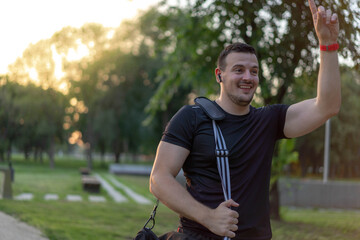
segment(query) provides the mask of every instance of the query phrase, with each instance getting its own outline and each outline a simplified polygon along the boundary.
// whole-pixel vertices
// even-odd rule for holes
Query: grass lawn
[[[84,161],[63,159],[57,160],[56,169],[49,169],[47,163],[42,164],[15,159],[13,164],[15,169],[15,181],[13,185],[13,192],[15,196],[21,193],[33,193],[35,197],[30,201],[0,200],[0,210],[13,216],[38,228],[51,240],[74,240],[81,239],[92,240],[132,239],[147,219],[152,209],[152,205],[140,205],[132,201],[125,203],[114,203],[103,189],[96,195],[103,196],[107,199],[107,203],[95,203],[87,201],[89,194],[83,191],[81,185],[81,178],[78,168],[86,165]],[[301,209],[294,209],[282,208],[283,221],[272,221],[273,240],[350,240],[360,239],[360,211],[348,211]],[[158,234],[177,229],[178,216],[161,204],[157,213],[155,232]],[[147,197],[155,202],[154,197],[148,192],[148,178],[136,176],[115,176],[119,181],[138,193]],[[83,196],[84,202],[69,202],[64,199],[67,194],[75,194]],[[108,175],[106,166],[95,165],[95,171],[106,179]],[[57,193],[60,199],[55,201],[44,201],[43,196],[47,193]]]

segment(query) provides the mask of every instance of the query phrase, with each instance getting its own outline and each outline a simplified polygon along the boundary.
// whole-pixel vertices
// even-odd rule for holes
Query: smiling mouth
[[[241,89],[250,89],[252,87],[250,86],[240,86]]]

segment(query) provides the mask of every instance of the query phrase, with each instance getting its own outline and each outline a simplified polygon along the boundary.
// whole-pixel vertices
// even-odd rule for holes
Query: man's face
[[[249,105],[252,100],[257,87],[259,83],[259,79],[258,74],[259,70],[258,61],[256,55],[249,53],[245,53],[231,52],[226,58],[226,67],[224,71],[221,71],[222,85],[221,94],[225,94],[230,100],[236,104],[241,106],[245,106]]]

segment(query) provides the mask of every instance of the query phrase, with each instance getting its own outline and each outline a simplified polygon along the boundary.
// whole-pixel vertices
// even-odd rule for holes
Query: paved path
[[[104,179],[98,174],[95,174],[95,176],[101,183],[101,185],[114,200],[116,202],[126,202],[129,200],[114,188]]]
[[[108,178],[111,182],[113,184],[118,188],[119,188],[125,191],[126,194],[130,197],[136,202],[140,204],[152,204],[152,202],[150,200],[135,192],[134,191],[123,184],[121,183],[112,176],[109,176]]]
[[[3,240],[48,240],[48,238],[44,237],[42,233],[37,229],[22,222],[21,222],[13,217],[6,214],[2,212],[0,212],[0,239]]]
[[[128,198],[133,199],[136,203],[141,204],[152,204],[152,201],[139,194],[135,192],[130,188],[121,183],[117,180],[111,175],[107,175],[107,180],[98,174],[95,174],[95,176],[100,182],[102,187],[115,202],[120,203],[124,202],[128,202]],[[31,193],[22,193],[14,197],[15,200],[24,201],[30,201],[34,199],[34,195]],[[66,201],[73,202],[79,202],[83,201],[82,196],[69,194],[65,198]],[[90,195],[88,197],[88,201],[93,202],[107,202],[106,198],[102,196]],[[43,198],[47,201],[59,200],[59,195],[52,193],[46,193]],[[126,196],[119,192],[116,188],[120,189],[124,192]],[[113,185],[109,184],[108,181],[110,181]]]

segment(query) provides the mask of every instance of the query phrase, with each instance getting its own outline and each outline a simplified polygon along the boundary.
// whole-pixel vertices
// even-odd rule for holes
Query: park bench
[[[86,167],[83,167],[79,169],[80,174],[83,175],[90,175],[91,171],[90,169]]]
[[[86,175],[83,175],[82,178],[82,182],[83,190],[93,193],[98,193],[100,192],[100,188],[101,184],[99,180],[95,177]]]
[[[7,167],[0,167],[0,172],[3,172],[3,176],[1,192],[1,197],[4,198],[11,199],[12,197],[12,186],[11,173],[11,169]]]

